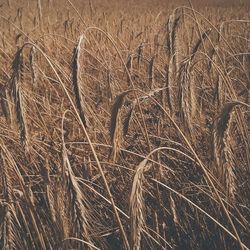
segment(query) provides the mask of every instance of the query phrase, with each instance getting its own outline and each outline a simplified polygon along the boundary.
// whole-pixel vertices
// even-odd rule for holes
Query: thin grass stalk
[[[130,54],[128,57],[128,59],[126,65],[127,70],[128,68],[127,77],[127,81],[129,85],[130,82],[130,75],[132,75],[133,69],[133,54]]]
[[[148,70],[149,86],[149,87],[152,91],[154,84],[154,64],[155,56],[153,56],[150,61],[149,63]]]

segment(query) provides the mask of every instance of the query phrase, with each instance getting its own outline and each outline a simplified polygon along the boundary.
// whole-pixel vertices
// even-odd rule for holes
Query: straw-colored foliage
[[[0,0],[0,249],[135,249],[250,249],[250,237],[250,163],[249,116],[250,62],[250,5],[248,0],[235,1],[209,0],[178,0],[174,1],[124,0]]]

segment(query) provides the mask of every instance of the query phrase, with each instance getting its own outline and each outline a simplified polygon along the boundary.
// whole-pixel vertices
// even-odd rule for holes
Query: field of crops
[[[128,250],[151,249],[250,249],[250,142],[249,138],[250,106],[250,3],[246,1],[202,1],[118,0],[0,0],[0,249],[124,249]]]

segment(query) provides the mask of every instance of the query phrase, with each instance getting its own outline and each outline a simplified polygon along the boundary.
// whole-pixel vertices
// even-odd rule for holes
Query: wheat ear
[[[64,144],[62,149],[63,169],[63,174],[62,179],[63,183],[62,183],[65,188],[65,192],[69,195],[69,204],[66,206],[70,208],[68,212],[70,216],[71,226],[71,232],[76,236],[74,237],[79,237],[83,239],[87,242],[91,244],[85,245],[86,249],[93,249],[88,245],[92,245],[91,241],[89,235],[89,223],[87,218],[88,216],[88,208],[86,198],[80,188],[77,179],[74,174],[68,157],[67,152]]]
[[[221,111],[219,115],[215,120],[213,126],[213,145],[214,159],[216,163],[217,167],[217,176],[220,182],[223,186],[225,188],[226,192],[228,198],[234,199],[236,190],[235,176],[233,163],[232,152],[229,142],[230,140],[230,127],[232,119],[233,111],[234,107],[238,105],[245,105],[240,102],[230,102],[225,104]]]
[[[85,109],[84,102],[81,89],[80,79],[80,59],[81,45],[84,39],[84,37],[82,34],[79,38],[78,42],[74,48],[73,50],[72,67],[72,82],[74,94],[75,95],[76,105],[81,119],[85,127],[88,127],[88,122],[85,115]]]
[[[112,151],[111,153],[113,161],[115,161],[118,153],[119,153],[120,148],[122,140],[122,131],[121,126],[122,128],[121,115],[121,109],[123,105],[124,101],[125,98],[128,93],[132,91],[129,90],[127,91],[126,91],[117,96],[115,102],[112,107],[111,115],[110,130],[110,135],[112,143]]]
[[[13,100],[14,98],[15,112],[16,116],[19,127],[21,141],[27,150],[28,149],[29,141],[29,137],[27,124],[26,113],[26,106],[24,100],[24,98],[22,92],[23,90],[22,85],[23,63],[23,61],[22,48],[18,49],[15,55],[14,59],[12,63],[12,72],[13,70],[11,81],[11,89]]]
[[[145,158],[136,168],[135,173],[133,179],[132,190],[131,190],[129,206],[130,226],[131,249],[133,250],[137,250],[141,249],[141,235],[144,223],[145,223],[144,214],[144,207],[143,188],[143,184],[145,179],[144,176],[145,171],[149,168],[148,162],[148,158]]]

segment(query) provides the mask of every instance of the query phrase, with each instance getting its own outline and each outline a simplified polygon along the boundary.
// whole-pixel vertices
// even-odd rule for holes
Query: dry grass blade
[[[75,46],[73,50],[72,67],[72,80],[73,90],[75,95],[76,105],[78,109],[80,117],[85,127],[88,127],[88,122],[86,118],[84,102],[83,97],[81,91],[80,74],[79,72],[80,68],[80,58],[81,46],[83,39],[84,41],[84,37],[85,36],[81,35],[76,46]]]
[[[193,48],[191,52],[191,59],[192,61],[195,55],[199,49],[203,41],[208,38],[209,35],[212,29],[211,28],[209,29],[202,34],[202,35],[197,42]]]
[[[153,56],[150,61],[149,63],[148,70],[149,84],[149,88],[152,89],[153,89],[154,83],[154,64],[155,56]]]
[[[126,71],[127,75],[127,81],[129,85],[130,81],[130,75],[132,75],[133,71],[133,54],[130,54],[128,57],[126,65],[126,67],[128,71],[127,73]]]
[[[111,68],[108,68],[107,71],[107,91],[108,93],[107,94],[110,102],[111,101],[113,100],[113,93],[112,86],[112,82],[113,78],[112,80]]]

